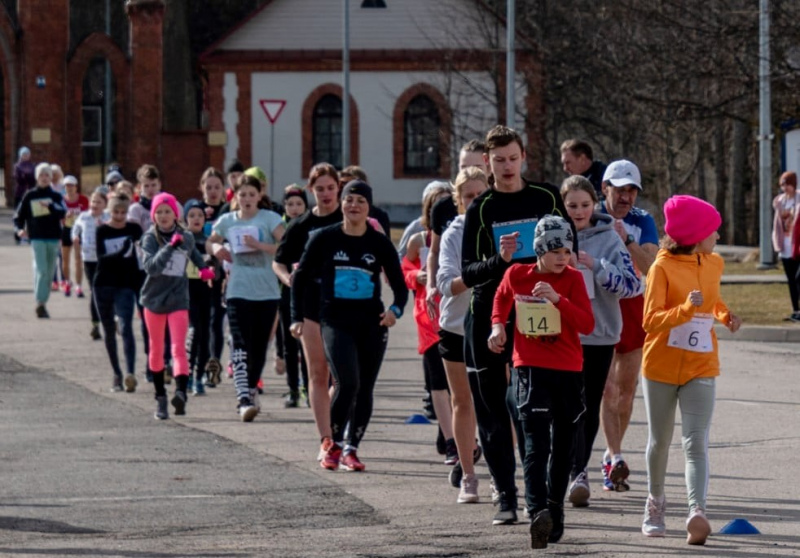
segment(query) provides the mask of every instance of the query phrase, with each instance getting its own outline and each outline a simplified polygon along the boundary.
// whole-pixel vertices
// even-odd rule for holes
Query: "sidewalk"
[[[435,425],[404,425],[404,419],[420,410],[423,383],[421,361],[416,352],[416,336],[410,311],[391,332],[387,357],[376,388],[374,416],[359,454],[368,467],[365,474],[332,473],[321,470],[315,460],[318,440],[309,409],[284,409],[280,395],[285,391],[284,379],[273,374],[271,358],[265,372],[266,386],[262,413],[253,424],[241,424],[235,412],[232,382],[228,380],[204,398],[191,397],[187,416],[156,424],[164,429],[189,428],[211,433],[273,458],[287,482],[298,471],[318,479],[306,488],[318,506],[306,511],[319,519],[294,526],[289,516],[285,526],[264,531],[262,547],[218,550],[204,555],[306,557],[530,557],[527,526],[492,527],[488,472],[483,461],[479,466],[481,504],[456,505],[457,491],[447,484],[448,470],[434,450]],[[563,542],[539,554],[557,555],[766,557],[800,555],[800,513],[795,496],[786,489],[793,480],[798,458],[797,414],[800,407],[797,367],[800,349],[792,344],[746,343],[741,332],[734,343],[721,342],[723,376],[719,380],[711,450],[712,470],[709,515],[715,533],[732,518],[746,517],[764,533],[757,537],[712,536],[706,549],[690,548],[684,542],[685,494],[679,432],[675,433],[667,479],[668,535],[665,539],[646,539],[639,531],[646,494],[644,451],[647,436],[643,401],[638,397],[626,443],[632,490],[627,493],[603,493],[598,480],[599,450],[591,458],[592,507],[584,509],[567,508],[567,529]],[[150,385],[142,383],[135,394],[109,394],[111,375],[102,343],[89,341],[88,302],[55,293],[48,305],[52,320],[34,318],[31,288],[30,249],[11,246],[7,232],[0,230],[0,257],[4,263],[0,273],[0,352],[29,366],[51,372],[122,407],[150,416],[154,406]],[[373,520],[347,522],[348,510],[325,507],[326,486],[338,487],[368,506]],[[131,541],[85,534],[81,541],[102,556],[153,556],[155,552],[128,552]],[[220,449],[215,474],[226,475],[226,454]],[[244,480],[244,487],[269,481],[258,477]],[[136,544],[146,544],[147,533],[141,532]],[[35,543],[40,546],[59,544],[54,539]],[[187,554],[178,552],[157,554],[171,558]],[[214,483],[214,474],[195,483]],[[138,371],[144,367],[139,343]],[[127,513],[143,513],[133,503]],[[103,436],[103,424],[96,424],[97,436]],[[30,556],[35,553],[20,549],[21,555]],[[54,549],[41,555],[59,555]],[[518,488],[523,486],[518,469]],[[281,485],[269,489],[281,492]]]

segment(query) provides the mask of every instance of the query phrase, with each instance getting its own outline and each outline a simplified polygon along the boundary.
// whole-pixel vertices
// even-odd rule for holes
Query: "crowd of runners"
[[[712,205],[691,196],[675,195],[664,204],[665,233],[660,239],[653,217],[635,205],[643,186],[638,166],[624,158],[605,165],[593,160],[590,146],[574,139],[560,146],[566,178],[560,186],[523,179],[524,143],[514,130],[497,125],[482,139],[463,145],[454,181],[429,183],[422,194],[422,215],[407,227],[397,248],[391,243],[388,215],[373,204],[373,193],[363,169],[319,163],[310,169],[307,184],[286,186],[281,202],[268,198],[264,171],[234,163],[224,172],[209,167],[199,179],[200,196],[183,204],[162,189],[157,168],[143,164],[132,184],[116,169],[86,199],[75,178],[48,163],[31,164],[28,150],[20,150],[15,222],[16,238],[33,248],[35,315],[45,319],[52,290],[83,297],[82,274],[90,291],[86,328],[92,339],[106,341],[113,391],[135,392],[139,383],[132,321],[139,312],[146,359],[144,379],[153,385],[157,420],[187,413],[190,392],[199,397],[218,385],[227,371],[235,387],[237,413],[245,423],[258,417],[269,343],[276,340],[276,370],[287,378],[286,407],[310,407],[320,439],[318,462],[328,470],[365,471],[358,452],[372,416],[373,394],[392,327],[402,317],[411,293],[426,392],[439,426],[438,445],[461,504],[481,500],[475,463],[483,457],[489,470],[494,525],[516,524],[519,497],[514,474],[519,464],[524,474],[524,514],[530,518],[530,545],[536,549],[561,540],[565,527],[565,501],[582,508],[591,504],[590,457],[601,427],[606,442],[596,487],[613,493],[630,490],[623,444],[640,375],[648,420],[647,469],[648,492],[641,532],[649,537],[666,535],[664,482],[677,405],[681,408],[688,509],[686,527],[688,544],[704,544],[711,530],[706,515],[708,437],[719,367],[714,321],[736,332],[742,321],[720,299],[721,258],[713,252],[722,218]],[[117,335],[122,338],[124,370],[118,357]],[[383,304],[385,286],[392,292],[388,308]],[[171,400],[165,386],[176,383]],[[221,359],[229,346],[227,367]]]

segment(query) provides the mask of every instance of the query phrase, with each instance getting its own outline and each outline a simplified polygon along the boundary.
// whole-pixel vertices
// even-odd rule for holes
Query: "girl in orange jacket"
[[[686,524],[688,544],[704,544],[711,529],[705,514],[708,477],[708,438],[715,397],[715,377],[719,375],[718,346],[712,323],[717,319],[733,333],[739,329],[742,320],[730,312],[720,297],[720,281],[724,265],[720,256],[713,253],[722,217],[711,204],[691,196],[678,195],[671,198],[664,205],[666,237],[647,276],[643,327],[646,333],[642,368],[643,388],[649,431],[647,462],[649,492],[642,528],[643,534],[650,537],[664,537],[666,529],[664,520],[666,504],[664,488],[669,448],[672,439],[676,407],[680,405],[682,417],[682,442],[685,456],[689,514]]]

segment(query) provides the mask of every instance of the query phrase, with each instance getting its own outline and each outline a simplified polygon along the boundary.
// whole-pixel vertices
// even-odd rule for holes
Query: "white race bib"
[[[256,240],[259,240],[259,229],[255,226],[237,226],[229,229],[229,239],[231,247],[234,253],[242,253],[255,252],[257,250],[246,245],[244,241],[244,236],[250,236]]]
[[[589,299],[595,299],[595,283],[594,274],[592,270],[581,265],[578,269],[582,274],[586,287]]]
[[[420,260],[421,270],[426,270],[427,266],[427,261],[429,253],[429,249],[426,245],[420,248],[419,255]]]
[[[700,353],[707,353],[713,351],[713,343],[711,333],[714,320],[713,316],[709,314],[698,314],[694,315],[690,321],[686,323],[671,329],[667,346]]]
[[[162,274],[168,276],[180,277],[185,276],[186,272],[187,256],[183,251],[176,250],[172,253],[171,257],[163,271]]]

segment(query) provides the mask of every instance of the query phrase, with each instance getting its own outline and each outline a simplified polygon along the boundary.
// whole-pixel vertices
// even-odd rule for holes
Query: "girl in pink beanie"
[[[724,266],[722,258],[713,252],[722,218],[712,204],[691,196],[679,195],[669,199],[664,205],[666,235],[654,263],[647,274],[643,327],[646,333],[642,367],[642,387],[647,415],[649,436],[646,454],[649,492],[641,532],[648,537],[665,537],[665,481],[667,461],[674,427],[676,407],[680,404],[683,449],[685,456],[689,515],[686,521],[687,544],[703,545],[711,530],[705,511],[708,476],[708,441],[715,396],[715,379],[719,374],[718,347],[713,325],[716,319],[734,333],[741,325],[741,319],[730,312],[720,297],[720,281]]]

